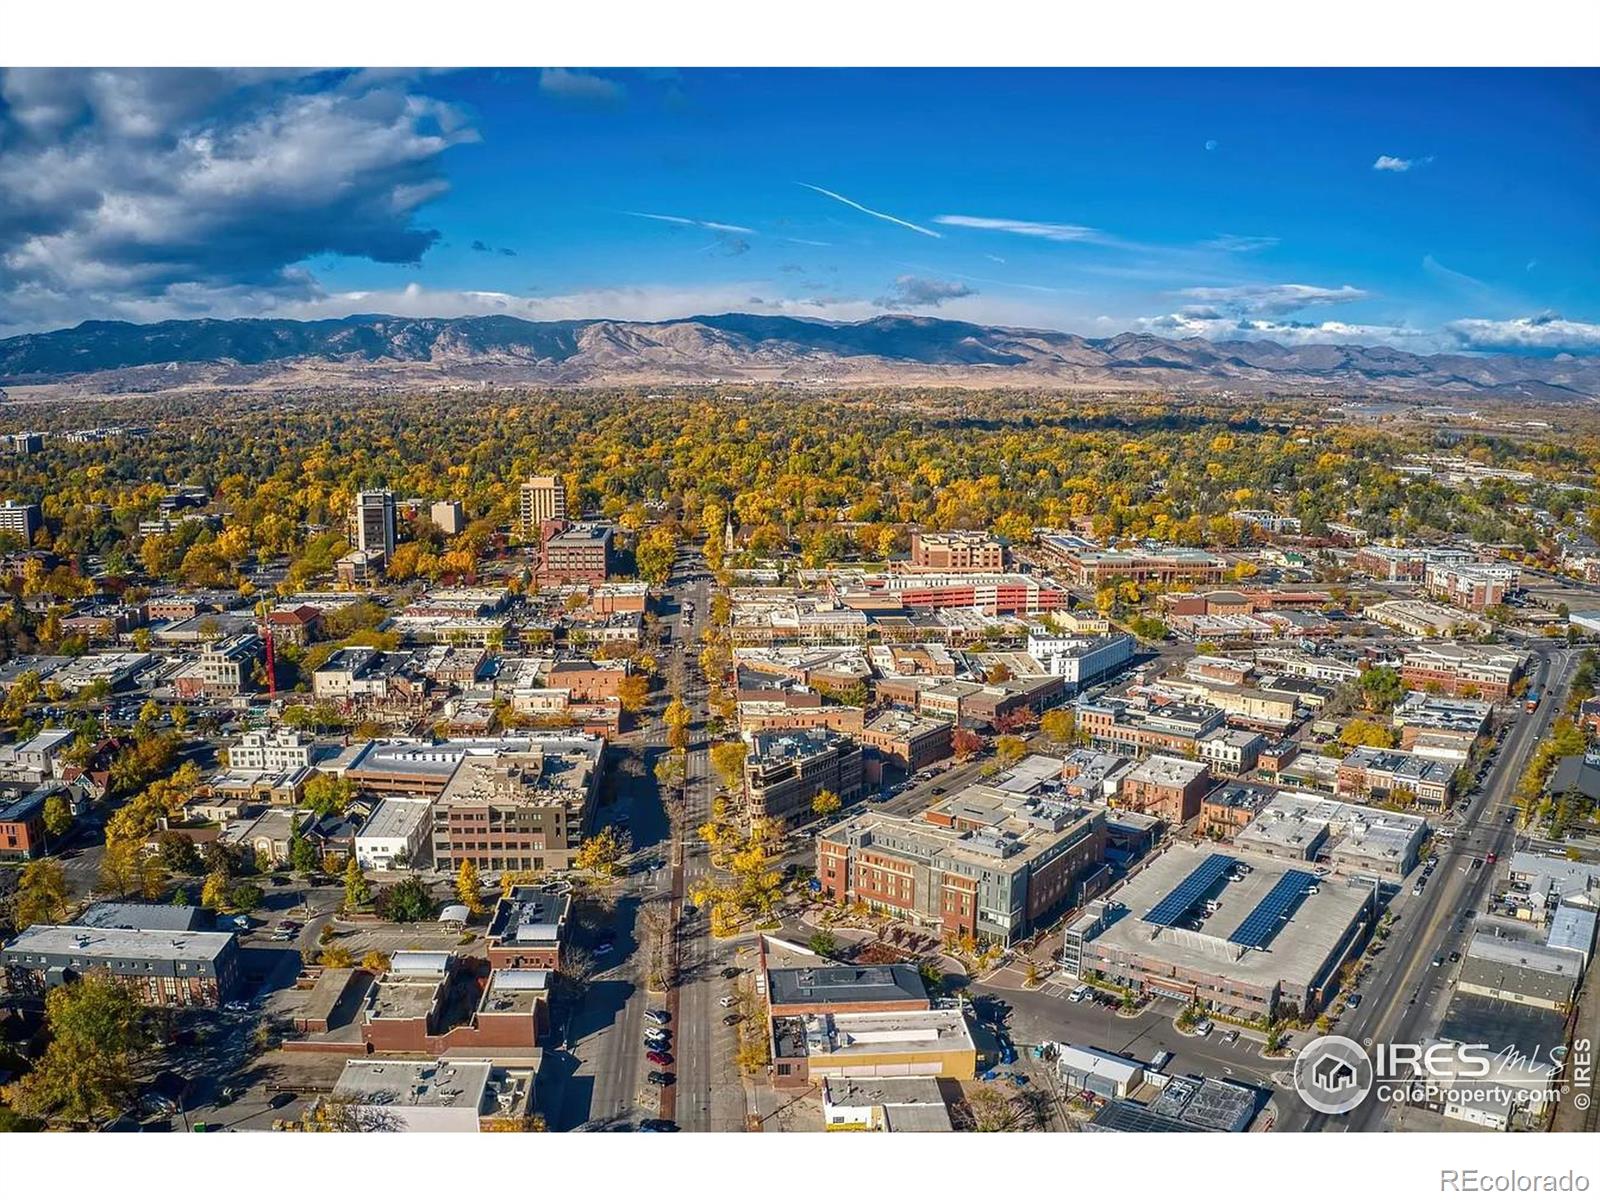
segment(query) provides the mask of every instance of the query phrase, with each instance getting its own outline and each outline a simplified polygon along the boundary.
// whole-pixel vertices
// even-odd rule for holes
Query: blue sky
[[[1600,351],[1600,74],[1556,71],[806,70],[625,71],[524,69],[446,73],[8,72],[1,81],[0,333],[52,327],[96,317],[508,313],[537,319],[601,316],[652,320],[738,309],[846,320],[909,312],[1105,335],[1131,330],[1178,336],[1392,344],[1414,350]]]

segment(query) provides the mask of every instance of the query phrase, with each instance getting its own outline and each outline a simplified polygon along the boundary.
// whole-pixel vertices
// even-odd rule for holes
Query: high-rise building
[[[446,535],[453,536],[459,534],[465,526],[463,511],[460,502],[452,500],[434,501],[430,509],[430,521]]]
[[[549,521],[566,521],[567,511],[565,487],[559,476],[531,476],[520,487],[520,516],[523,535],[528,538],[538,531],[542,523]]]
[[[41,524],[39,505],[18,503],[9,500],[0,505],[0,533],[10,533],[26,543],[31,543],[33,534]]]
[[[393,492],[386,489],[360,492],[356,495],[352,512],[352,539],[356,549],[370,554],[381,553],[386,561],[392,557],[396,546],[396,506]]]

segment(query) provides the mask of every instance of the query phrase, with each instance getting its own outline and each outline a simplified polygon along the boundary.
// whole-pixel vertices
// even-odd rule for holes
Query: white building
[[[287,728],[246,732],[237,744],[227,749],[229,769],[279,773],[310,766],[314,756],[314,742],[299,731]]]
[[[415,862],[417,855],[431,828],[431,801],[389,798],[382,801],[355,838],[355,852],[360,867],[365,870],[390,870],[405,867]]]
[[[1070,691],[1113,673],[1133,658],[1134,640],[1125,634],[1096,638],[1063,636],[1038,627],[1030,630],[1026,650],[1049,674],[1063,677]]]

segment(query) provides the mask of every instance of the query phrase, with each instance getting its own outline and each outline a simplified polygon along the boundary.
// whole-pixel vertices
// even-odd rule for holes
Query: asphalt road
[[[1534,750],[1559,712],[1566,687],[1579,658],[1576,650],[1536,648],[1539,659],[1532,678],[1542,697],[1537,712],[1519,714],[1503,738],[1484,786],[1472,798],[1453,838],[1436,842],[1440,862],[1421,898],[1404,891],[1393,906],[1399,919],[1376,966],[1358,986],[1368,1003],[1344,1018],[1335,1032],[1367,1045],[1424,1040],[1433,1035],[1448,999],[1455,965],[1448,961],[1450,952],[1463,950],[1470,934],[1474,914],[1481,912],[1497,869],[1486,861],[1490,852],[1503,860],[1517,844],[1517,829],[1504,818],[1514,807],[1515,786]],[[1389,1108],[1372,1102],[1340,1117],[1314,1113],[1299,1105],[1291,1095],[1285,1097],[1286,1129],[1358,1131],[1379,1129],[1392,1122]]]

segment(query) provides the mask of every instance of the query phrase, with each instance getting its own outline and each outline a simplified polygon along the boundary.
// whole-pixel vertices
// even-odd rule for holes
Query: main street
[[[1356,987],[1371,1002],[1355,1011],[1347,1009],[1337,1032],[1365,1045],[1426,1040],[1433,1035],[1448,1000],[1454,966],[1448,961],[1451,951],[1464,951],[1475,915],[1483,910],[1485,897],[1497,872],[1488,856],[1505,857],[1516,846],[1517,832],[1513,820],[1515,787],[1539,742],[1561,709],[1567,686],[1578,661],[1578,651],[1538,646],[1531,684],[1541,694],[1537,711],[1514,715],[1483,785],[1472,797],[1451,838],[1435,838],[1440,861],[1431,884],[1420,897],[1403,895],[1394,905],[1398,920],[1372,970]],[[1372,1102],[1347,1115],[1335,1116],[1314,1113],[1298,1104],[1291,1093],[1279,1097],[1289,1115],[1283,1126],[1288,1129],[1354,1131],[1381,1129],[1389,1122],[1389,1108]]]

